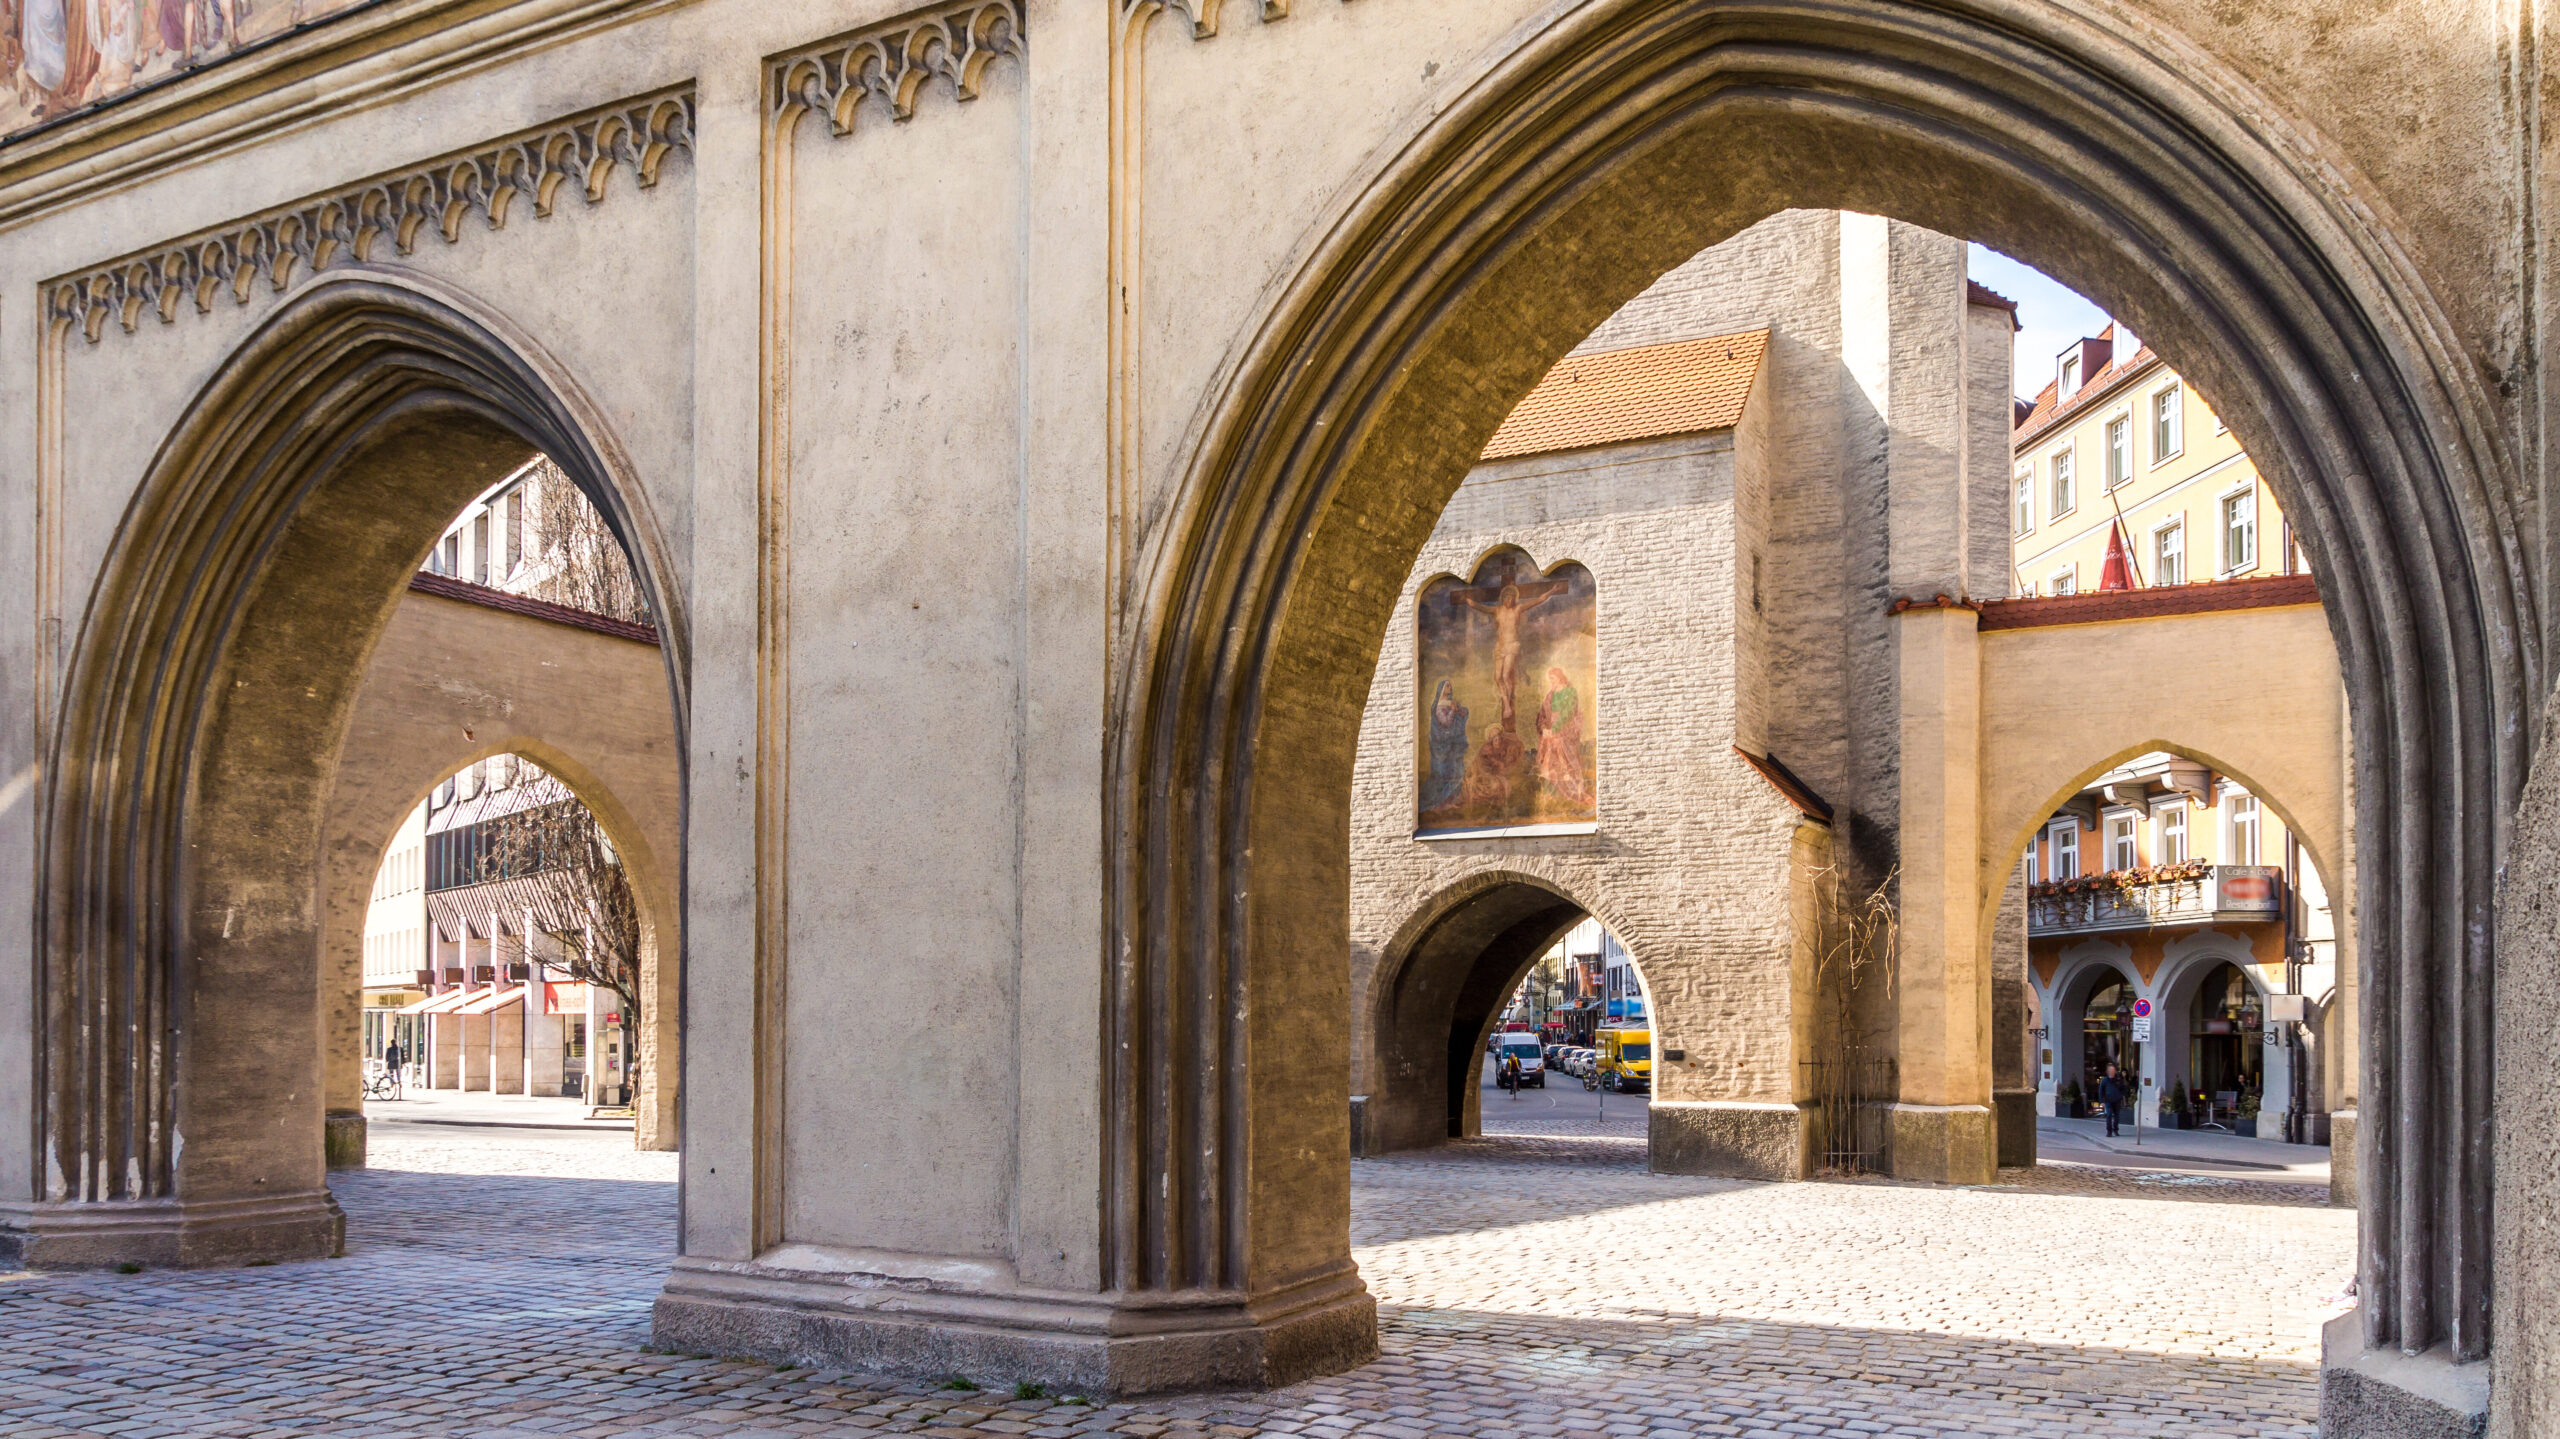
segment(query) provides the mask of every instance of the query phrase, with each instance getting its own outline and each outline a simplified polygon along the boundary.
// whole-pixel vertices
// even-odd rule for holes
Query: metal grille
[[[1811,1144],[1819,1172],[1849,1174],[1882,1173],[1884,1166],[1886,1108],[1898,1093],[1893,1056],[1854,1045],[1833,1056],[1802,1061],[1807,1093],[1813,1102],[1808,1117],[1816,1129]]]

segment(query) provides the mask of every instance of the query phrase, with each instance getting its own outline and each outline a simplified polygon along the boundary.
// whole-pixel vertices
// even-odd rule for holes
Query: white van
[[[1525,1087],[1544,1087],[1544,1066],[1543,1050],[1538,1036],[1533,1032],[1507,1031],[1495,1035],[1494,1058],[1497,1067],[1505,1056],[1517,1056],[1520,1062],[1521,1084]]]

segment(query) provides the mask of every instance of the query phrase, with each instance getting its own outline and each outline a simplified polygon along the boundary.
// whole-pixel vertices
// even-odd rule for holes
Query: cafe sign
[[[2275,914],[2279,908],[2280,872],[2272,867],[2258,866],[2221,866],[2216,871],[2216,908],[2223,912],[2253,912]]]

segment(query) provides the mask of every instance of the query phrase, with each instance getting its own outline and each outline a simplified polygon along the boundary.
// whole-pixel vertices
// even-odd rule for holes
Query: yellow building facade
[[[2178,1087],[2187,1122],[2309,1142],[2325,1141],[2316,1046],[2338,981],[2329,887],[2312,856],[2280,819],[2283,796],[2261,795],[2205,758],[2156,751],[2130,758],[2065,800],[2027,847],[2029,966],[2041,1028],[2036,1056],[2043,1112],[2064,1114],[2093,1101],[2099,1078],[2114,1064],[2128,1077],[2140,1123],[2180,1122],[2165,1092]],[[2202,398],[2156,355],[2113,327],[2057,355],[2050,380],[2031,406],[2022,402],[2011,457],[2012,594],[2033,597],[2225,584],[2235,605],[2289,583],[2317,602],[2285,520],[2247,454]],[[2161,692],[2161,740],[2180,744],[2174,685]],[[2110,537],[2122,544],[2123,572],[2110,576]]]
[[[2012,595],[2079,593],[2100,588],[2110,533],[2121,532],[2136,588],[2303,572],[2301,557],[2274,497],[2233,435],[2194,389],[2139,341],[2114,326],[2055,357],[2052,377],[2014,430],[2010,515],[2013,538]],[[2120,345],[2131,351],[2119,364],[2114,357]]]

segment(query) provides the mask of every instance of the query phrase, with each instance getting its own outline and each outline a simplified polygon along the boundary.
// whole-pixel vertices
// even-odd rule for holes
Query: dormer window
[[[2058,379],[2058,396],[2066,399],[2076,392],[2081,383],[2081,358],[2075,347],[2075,351],[2061,358]]]

